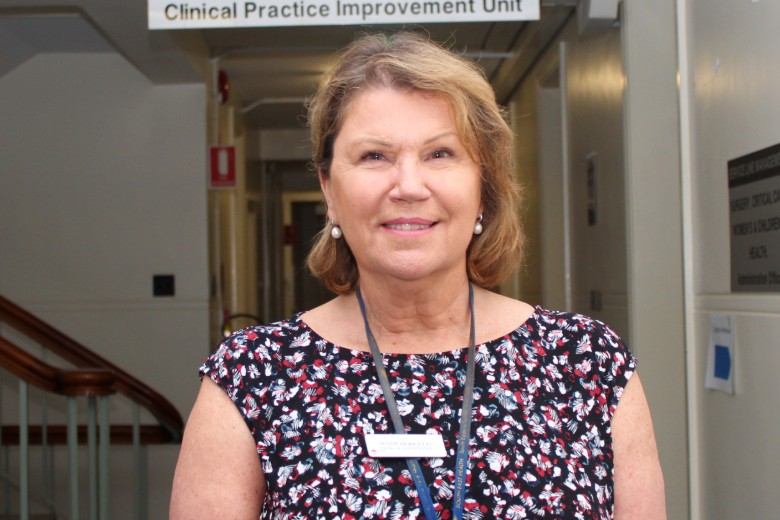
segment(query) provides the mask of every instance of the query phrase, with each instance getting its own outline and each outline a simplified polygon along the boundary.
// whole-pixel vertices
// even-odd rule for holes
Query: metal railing
[[[132,446],[133,500],[133,519],[145,520],[148,508],[146,487],[147,446],[151,444],[177,443],[181,441],[183,422],[177,410],[163,397],[141,382],[52,327],[0,296],[0,443],[0,519],[56,518],[101,520],[111,518],[111,454],[119,446]],[[65,368],[53,366],[48,360],[52,355],[69,366]],[[153,417],[154,423],[142,422],[142,414]],[[39,452],[38,463],[32,462],[32,450]],[[113,420],[109,413],[120,416]],[[58,449],[65,449],[65,457]]]

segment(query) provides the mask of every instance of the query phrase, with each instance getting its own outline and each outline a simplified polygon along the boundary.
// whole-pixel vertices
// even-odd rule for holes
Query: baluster
[[[54,452],[53,447],[49,443],[48,430],[49,398],[49,394],[45,391],[41,397],[42,404],[41,409],[42,444],[43,492],[43,499],[52,517],[56,516],[55,495],[55,483]],[[48,350],[41,346],[40,351],[40,358],[44,363],[48,363],[49,359]]]
[[[79,520],[79,469],[78,446],[78,404],[76,396],[68,396],[67,399],[68,410],[67,415],[67,433],[69,473],[69,505],[70,513],[69,520]]]
[[[89,396],[87,399],[88,406],[87,429],[87,447],[88,457],[89,479],[90,520],[97,520],[98,516],[98,481],[97,476],[98,470],[96,428],[97,416],[96,405],[96,396]]]
[[[133,447],[134,469],[134,520],[147,520],[148,510],[148,500],[147,489],[148,485],[147,476],[147,456],[146,447],[141,444],[140,425],[140,407],[137,403],[133,403]]]
[[[44,393],[42,397],[41,419],[42,435],[42,442],[41,446],[42,450],[43,486],[43,500],[52,516],[54,515],[56,510],[54,501],[55,477],[53,446],[49,444],[48,414],[49,402],[48,394]]]
[[[28,394],[29,390],[29,386],[25,380],[19,380],[19,448],[20,458],[19,462],[20,468],[20,520],[29,520],[29,416],[29,398]]]
[[[2,449],[4,458],[3,463],[3,483],[4,481],[3,489],[5,509],[4,513],[6,518],[10,518],[11,504],[12,500],[11,493],[10,468],[10,461],[9,463],[10,451],[9,446],[3,446]]]
[[[106,395],[98,397],[100,431],[99,450],[99,485],[100,495],[99,499],[100,507],[100,519],[106,519],[110,518],[110,462],[109,458],[110,448],[110,430],[108,404],[109,397]]]
[[[10,479],[10,460],[9,462],[10,452],[9,447],[2,444],[3,414],[3,385],[0,383],[0,447],[2,447],[2,470],[3,492],[4,513],[5,517],[10,517],[11,498]]]

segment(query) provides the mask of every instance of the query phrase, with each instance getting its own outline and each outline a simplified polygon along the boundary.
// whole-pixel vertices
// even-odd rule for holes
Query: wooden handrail
[[[38,359],[5,338],[0,337],[0,359],[3,367],[15,375],[31,384],[48,392],[66,396],[102,396],[116,393],[115,382],[115,376],[112,371],[100,368],[92,368],[69,370],[65,370],[54,367]]]
[[[28,427],[27,442],[33,446],[39,446],[44,444],[44,429],[45,431],[45,443],[49,445],[67,445],[67,425],[53,424],[45,427],[34,425]],[[159,425],[140,425],[140,441],[142,445],[155,444],[163,444],[171,442],[169,433]],[[133,441],[133,426],[128,424],[124,425],[109,425],[111,446],[124,445],[131,445]],[[3,425],[0,435],[0,444],[4,446],[14,446],[19,445],[20,437],[20,428],[15,425]],[[87,425],[79,425],[77,429],[78,444],[87,444]]]
[[[116,391],[137,403],[154,416],[167,433],[169,442],[180,442],[183,434],[183,420],[177,409],[164,397],[139,380],[90,350],[66,335],[0,295],[0,322],[5,322],[16,330],[78,368],[91,369],[100,369],[112,373]],[[8,364],[15,363],[26,370],[31,370],[29,360],[23,360],[16,354],[12,354],[14,360],[9,360]],[[62,381],[58,383],[47,383],[57,386],[65,383]],[[5,355],[2,362],[6,363]],[[7,347],[8,341],[4,341]],[[70,376],[59,376],[66,378]]]

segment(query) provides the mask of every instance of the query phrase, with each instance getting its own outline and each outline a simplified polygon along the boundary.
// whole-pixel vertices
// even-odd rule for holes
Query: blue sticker
[[[731,359],[730,350],[728,347],[720,345],[715,345],[715,361],[714,374],[715,378],[726,380],[730,379],[731,365]]]

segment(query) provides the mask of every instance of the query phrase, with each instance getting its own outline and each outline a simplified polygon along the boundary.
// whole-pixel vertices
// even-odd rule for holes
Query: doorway
[[[335,296],[325,288],[321,281],[311,274],[305,264],[309,252],[324,224],[326,211],[321,192],[288,192],[283,194],[284,253],[283,257],[285,287],[284,296],[285,316],[313,308],[326,302]]]

